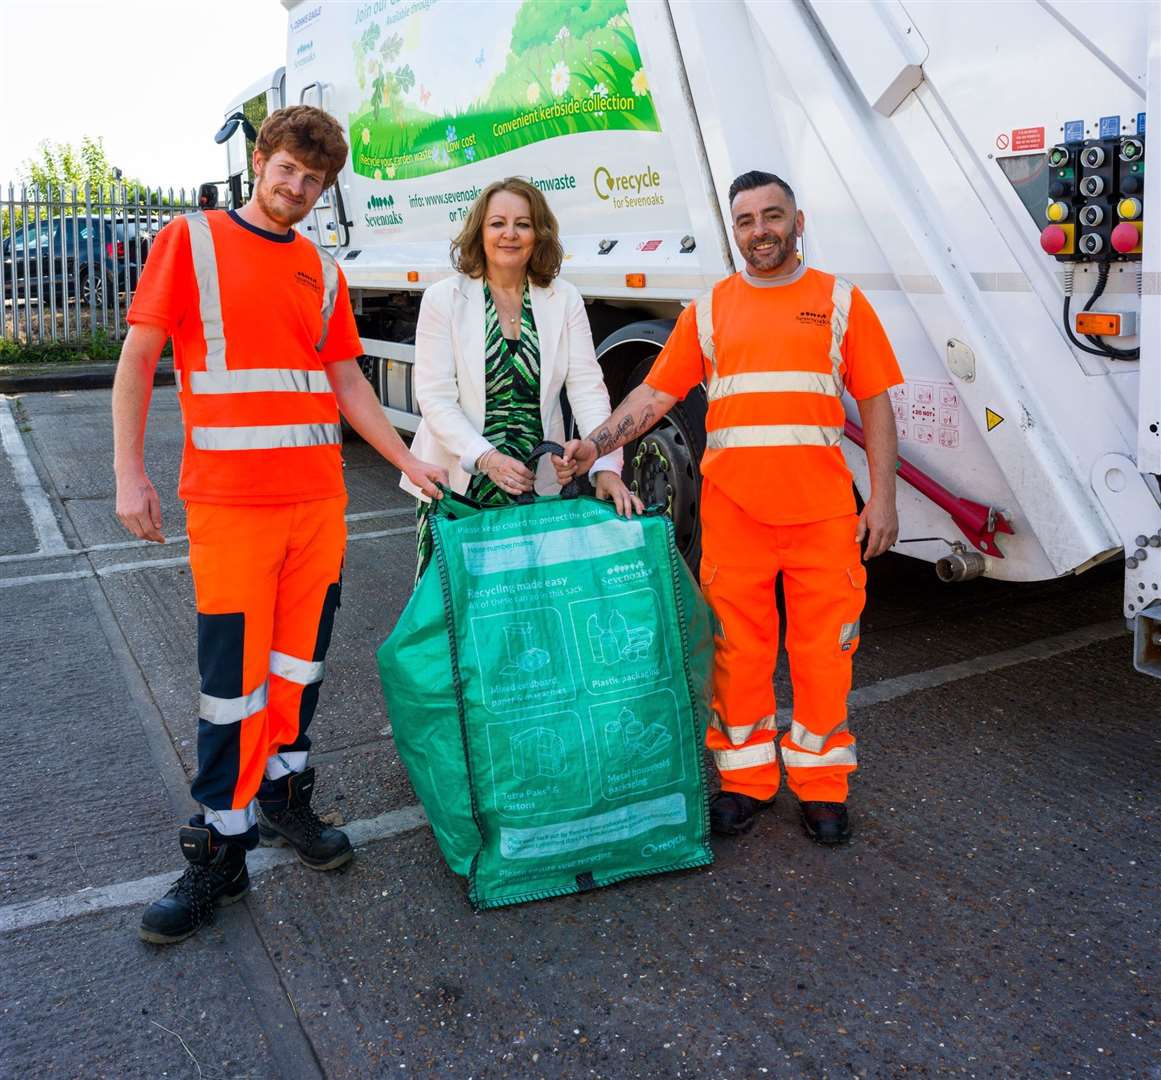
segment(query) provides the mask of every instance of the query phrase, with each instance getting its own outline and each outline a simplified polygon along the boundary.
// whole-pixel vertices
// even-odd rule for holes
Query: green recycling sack
[[[450,868],[469,879],[469,900],[478,909],[573,893],[637,876],[709,864],[708,815],[702,749],[709,708],[713,640],[710,610],[675,546],[672,525],[664,516],[620,518],[609,503],[586,497],[553,497],[486,510],[448,492],[431,515],[435,554],[395,627],[377,654],[396,745]]]

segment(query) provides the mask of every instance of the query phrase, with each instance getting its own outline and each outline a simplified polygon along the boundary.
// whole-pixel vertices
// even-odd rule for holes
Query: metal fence
[[[0,188],[0,234],[3,238],[0,262],[0,297],[4,298],[0,338],[27,344],[50,341],[74,341],[101,336],[119,340],[128,328],[124,318],[150,247],[159,230],[176,216],[197,208],[197,188],[143,190],[125,187],[18,188],[9,183],[6,198]]]

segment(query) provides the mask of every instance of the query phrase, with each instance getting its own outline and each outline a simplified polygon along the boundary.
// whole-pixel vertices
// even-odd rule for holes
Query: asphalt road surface
[[[713,867],[476,915],[437,851],[393,744],[372,656],[408,598],[413,570],[413,510],[391,470],[360,442],[346,448],[351,538],[343,598],[315,727],[316,806],[350,828],[359,854],[342,872],[314,874],[273,848],[252,856],[255,890],[187,943],[160,950],[136,939],[140,909],[181,871],[175,823],[188,813],[196,727],[195,617],[177,478],[181,424],[173,390],[158,390],[147,445],[148,466],[162,495],[167,545],[135,544],[113,518],[109,392],[93,390],[0,398],[0,732],[0,1075],[7,1077],[345,1078],[350,1077],[1161,1077],[1158,996],[1161,685],[1134,672],[1120,608],[1121,564],[1038,585],[938,584],[931,567],[892,555],[874,561],[851,707],[861,766],[852,788],[853,844],[831,851],[807,842],[787,793],[744,840],[716,841]],[[782,705],[790,703],[784,664],[777,679]]]

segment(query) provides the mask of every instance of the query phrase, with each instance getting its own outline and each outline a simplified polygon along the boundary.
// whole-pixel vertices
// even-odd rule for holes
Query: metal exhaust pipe
[[[945,583],[956,583],[974,579],[984,574],[988,566],[988,559],[980,553],[963,550],[957,550],[939,559],[934,565],[938,578]]]

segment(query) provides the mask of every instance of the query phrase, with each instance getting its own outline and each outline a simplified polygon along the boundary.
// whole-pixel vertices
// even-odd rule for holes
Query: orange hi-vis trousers
[[[347,496],[280,505],[241,506],[187,503],[187,523],[198,616],[198,659],[201,682],[198,733],[198,770],[190,791],[202,806],[206,824],[223,836],[242,838],[252,846],[257,840],[254,800],[263,782],[305,770],[310,743],[307,730],[316,708],[340,592],[346,537],[345,508]]]
[[[779,785],[775,696],[773,684],[779,641],[779,621],[775,595],[776,577],[782,576],[786,618],[786,641],[793,691],[793,722],[780,741],[790,789],[803,801],[845,802],[849,775],[856,767],[855,740],[847,725],[847,697],[851,683],[852,658],[858,646],[860,615],[864,605],[866,574],[855,538],[858,517],[849,515],[812,523],[777,526],[758,522],[709,483],[703,483],[701,586],[720,624],[715,649],[713,716],[705,738],[721,774],[723,788],[764,800],[773,797]]]

